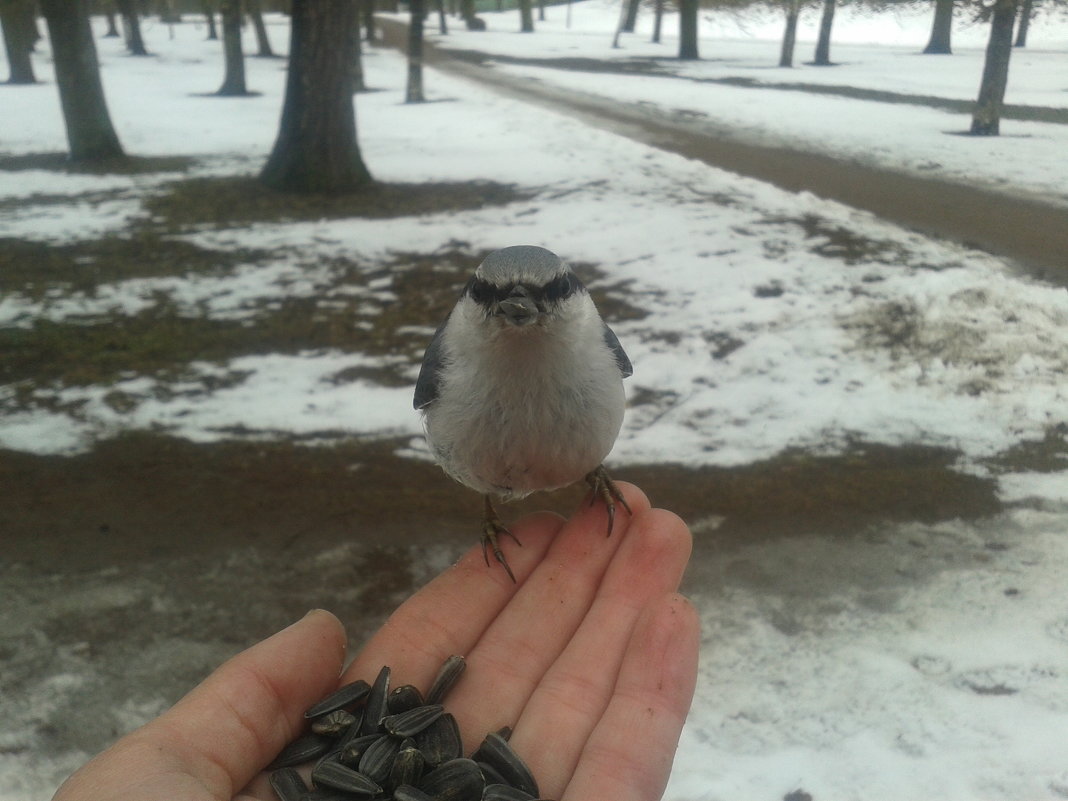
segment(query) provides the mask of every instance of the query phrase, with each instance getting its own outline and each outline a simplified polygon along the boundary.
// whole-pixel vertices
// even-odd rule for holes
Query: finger
[[[547,554],[468,656],[467,678],[453,691],[452,706],[465,738],[465,746],[473,747],[486,731],[515,724],[528,699],[550,666],[566,646],[588,612],[612,557],[630,535],[631,516],[623,515],[610,538],[605,536],[605,512],[601,503],[593,507],[583,504],[575,515],[564,525]],[[635,486],[620,483],[636,516],[649,508],[648,499]]]
[[[229,660],[165,714],[141,730],[142,739],[159,742],[160,751],[171,751],[215,797],[230,799],[303,729],[303,711],[336,687],[345,652],[345,632],[339,621],[330,613],[317,609],[296,623]]]
[[[651,603],[678,588],[691,552],[692,538],[684,522],[672,513],[657,509],[638,514],[631,524],[631,530],[609,566],[603,582],[584,620],[559,658],[552,664],[521,713],[511,741],[542,782],[542,794],[557,799],[573,772],[586,741],[601,718],[615,689],[621,664],[637,620]]]
[[[452,567],[429,583],[396,610],[361,651],[346,671],[344,681],[359,678],[371,681],[383,665],[390,665],[394,683],[411,683],[426,691],[445,658],[454,654],[467,655],[486,629],[524,584],[545,554],[564,521],[556,514],[540,513],[525,517],[511,527],[523,546],[510,550],[509,560],[516,577],[514,584],[500,568],[486,566],[480,545],[473,547]]]
[[[699,636],[699,621],[695,610],[684,597],[674,594],[661,599],[648,608],[639,619],[627,648],[613,695],[604,715],[584,747],[577,768],[560,801],[584,801],[591,798],[611,798],[615,801],[648,801],[661,798],[668,779],[681,731],[691,703],[696,682]]]

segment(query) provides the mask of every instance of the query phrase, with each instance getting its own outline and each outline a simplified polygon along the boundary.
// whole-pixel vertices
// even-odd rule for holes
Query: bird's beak
[[[523,287],[517,287],[510,295],[498,304],[499,313],[503,315],[509,324],[519,327],[523,327],[534,323],[538,318],[540,311],[534,301]]]

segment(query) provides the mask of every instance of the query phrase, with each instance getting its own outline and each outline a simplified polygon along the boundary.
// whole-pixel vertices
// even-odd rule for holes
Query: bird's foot
[[[633,514],[622,493],[609,476],[603,464],[586,475],[585,479],[592,489],[591,505],[598,499],[603,500],[606,506],[608,517],[607,536],[611,535],[613,528],[617,501],[621,504],[628,514]]]
[[[487,494],[484,498],[485,507],[481,541],[484,558],[488,567],[489,563],[488,554],[491,549],[497,562],[501,564],[512,581],[516,583],[515,577],[500,547],[499,538],[503,535],[510,537],[520,548],[522,544],[518,539],[501,521]]]

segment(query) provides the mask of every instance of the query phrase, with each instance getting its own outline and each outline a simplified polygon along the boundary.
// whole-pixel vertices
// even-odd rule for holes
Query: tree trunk
[[[274,57],[263,18],[260,0],[245,0],[245,4],[246,10],[253,23],[258,47],[257,57],[265,57],[269,58]]]
[[[990,34],[979,95],[974,112],[970,131],[971,135],[998,135],[1001,110],[1007,85],[1009,63],[1012,49],[1012,38],[1016,12],[1016,0],[996,0],[993,9]]]
[[[121,36],[117,26],[116,17],[113,4],[109,4],[106,11],[104,12],[107,28],[103,38],[117,38]]]
[[[240,0],[220,0],[219,6],[222,23],[222,32],[225,66],[224,82],[216,94],[224,96],[242,96],[248,94],[245,78],[244,63],[241,36],[241,23]]]
[[[935,13],[929,42],[922,52],[926,54],[951,54],[951,42],[952,22],[954,6],[954,0],[935,0]]]
[[[786,22],[781,50],[779,67],[792,67],[796,40],[796,33],[800,8],[799,0],[786,0],[784,7],[786,15]]]
[[[408,45],[408,74],[405,103],[417,103],[424,102],[422,65],[423,61],[423,20],[425,12],[424,0],[409,0],[410,14]]]
[[[352,89],[354,93],[367,91],[362,64],[362,31],[360,18],[361,14],[358,8],[353,17],[352,40]]]
[[[640,0],[624,0],[626,3],[626,15],[623,22],[622,31],[628,33],[633,33],[635,29]]]
[[[1022,48],[1026,47],[1027,39],[1033,8],[1033,0],[1022,0],[1020,15],[1016,38],[1014,46],[1018,48]]]
[[[0,0],[0,25],[3,29],[3,35],[9,66],[9,77],[7,82],[11,84],[32,84],[36,82],[31,56],[34,45],[32,35],[34,30],[33,17],[35,12],[32,0]]]
[[[356,7],[352,0],[293,0],[288,74],[279,135],[259,179],[267,185],[283,191],[328,193],[335,194],[354,191],[373,182],[361,157],[357,141],[351,75],[353,30]]]
[[[531,0],[518,0],[521,20],[521,32],[534,32],[534,24]]]
[[[130,54],[137,56],[147,56],[148,52],[145,47],[141,31],[138,13],[133,0],[116,0],[122,18],[127,48]]]
[[[448,31],[445,4],[444,0],[436,0],[437,11],[439,18],[439,31],[441,35],[447,35]]]
[[[172,0],[160,0],[160,5],[159,12],[160,22],[166,24],[174,24],[181,23],[181,13],[175,11]]]
[[[376,40],[376,27],[374,15],[375,9],[375,0],[362,0],[362,11],[364,27],[366,34],[366,40],[372,42]]]
[[[664,11],[664,0],[655,0],[654,17],[654,24],[651,42],[656,43],[660,43],[661,37],[662,22]]]
[[[101,82],[86,0],[41,0],[40,4],[48,26],[56,77],[67,134],[71,160],[79,163],[104,161],[124,157],[123,151],[109,117]]]
[[[208,30],[207,40],[212,41],[219,39],[215,20],[214,11],[211,0],[201,0],[201,6],[207,22]]]
[[[836,7],[836,0],[824,0],[813,64],[817,66],[831,66],[830,51],[831,34]]]
[[[680,60],[699,60],[698,45],[698,22],[699,0],[679,0],[679,52],[678,56]]]

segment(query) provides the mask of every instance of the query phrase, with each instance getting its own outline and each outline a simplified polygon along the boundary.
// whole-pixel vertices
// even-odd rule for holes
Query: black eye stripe
[[[555,302],[569,297],[581,286],[573,275],[566,273],[555,278],[543,287],[526,284],[522,284],[528,296],[536,301],[543,301]],[[478,304],[487,305],[493,302],[499,302],[507,298],[515,288],[516,284],[512,284],[502,287],[480,278],[471,278],[465,292]]]

